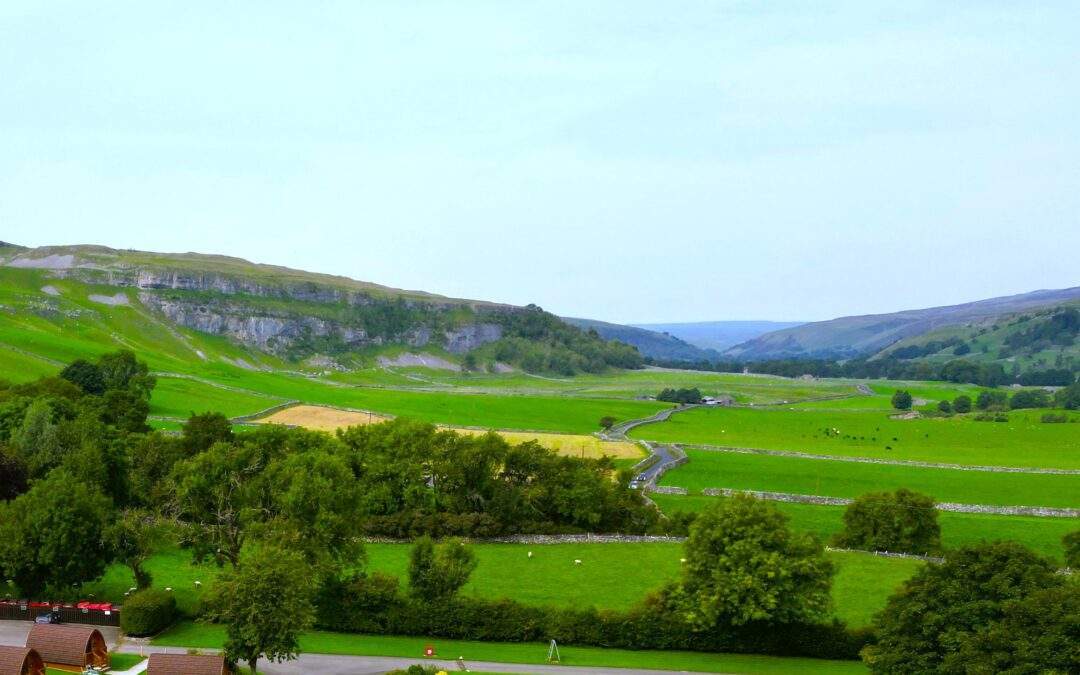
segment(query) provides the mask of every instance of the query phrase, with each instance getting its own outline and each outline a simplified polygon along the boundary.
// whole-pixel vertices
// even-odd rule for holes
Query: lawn
[[[938,516],[944,546],[953,547],[985,541],[1002,540],[1016,541],[1063,564],[1064,560],[1062,537],[1069,532],[1080,530],[1080,518],[1049,518],[1026,516],[1009,516],[940,512]],[[787,515],[793,528],[814,533],[826,541],[842,530],[844,507],[772,502],[771,504]],[[716,502],[717,497],[651,494],[651,498],[667,513],[701,510]]]
[[[1044,410],[1009,411],[1008,422],[979,422],[971,416],[906,420],[891,419],[887,412],[828,410],[783,406],[771,408],[700,408],[673,415],[668,421],[639,427],[632,432],[633,437],[666,442],[801,451],[810,453],[982,465],[1080,469],[1080,424],[1046,424],[1039,422]]]
[[[870,492],[892,490],[903,487],[933,496],[937,501],[975,504],[1080,507],[1080,475],[1009,473],[930,468],[743,453],[691,449],[686,450],[690,462],[663,475],[661,484],[687,488],[692,493],[698,493],[704,488],[732,488],[851,498]]]
[[[479,564],[462,593],[492,599],[507,597],[528,604],[626,610],[668,581],[678,578],[683,547],[676,543],[582,544],[549,545],[491,544],[473,545]],[[856,626],[865,622],[872,613],[883,607],[886,599],[912,570],[907,561],[850,553],[830,553],[839,570],[833,589],[837,616]],[[202,591],[194,585],[198,579],[206,590],[218,573],[213,565],[192,566],[188,553],[173,549],[153,556],[147,565],[157,587],[173,587],[179,608],[190,616],[196,612]],[[406,565],[410,546],[403,544],[367,544],[368,569],[388,573],[407,583]],[[86,593],[118,603],[134,581],[128,568],[113,564],[102,579],[85,587]],[[574,565],[575,558],[583,561],[583,565]],[[867,579],[879,581],[867,584]]]
[[[632,669],[663,669],[667,670],[775,675],[793,673],[822,674],[867,673],[861,662],[761,656],[670,651],[640,651],[559,645],[561,664],[571,666],[602,666]],[[421,662],[426,645],[433,645],[440,658],[509,663],[545,664],[549,646],[544,643],[514,643],[478,642],[432,638],[362,635],[312,631],[301,638],[302,652],[331,654],[414,657]],[[202,649],[220,648],[226,639],[223,626],[183,622],[153,640],[153,644]]]

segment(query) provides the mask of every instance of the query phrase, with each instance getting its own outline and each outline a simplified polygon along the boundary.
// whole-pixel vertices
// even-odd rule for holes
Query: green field
[[[764,675],[778,675],[791,673],[830,674],[867,673],[861,662],[673,651],[641,651],[560,645],[561,664],[569,666],[604,666],[631,669],[661,669],[679,671],[713,672]],[[421,662],[426,645],[434,645],[439,658],[509,663],[546,664],[548,645],[544,643],[509,643],[464,641],[435,638],[359,635],[314,631],[304,635],[301,640],[301,652],[329,654],[414,657]],[[222,626],[183,622],[153,640],[153,644],[202,649],[221,648],[226,637]]]
[[[492,599],[507,597],[528,604],[626,610],[645,597],[647,593],[678,577],[683,546],[675,543],[650,543],[646,544],[560,544],[554,545],[474,544],[478,566],[462,593]],[[854,625],[864,625],[873,613],[883,607],[887,598],[920,564],[856,553],[829,553],[839,570],[833,586],[836,616]],[[193,566],[187,552],[172,549],[152,557],[147,566],[157,587],[172,587],[182,612],[195,614],[201,593],[194,583],[199,580],[206,590],[219,572],[213,565]],[[388,573],[407,583],[408,544],[367,544],[368,570]],[[128,568],[113,564],[102,579],[85,587],[85,593],[119,603],[134,581]],[[575,558],[583,561],[583,565],[574,565]],[[531,560],[526,553],[531,550],[535,554]]]
[[[1042,410],[1011,411],[1005,423],[974,421],[972,416],[902,420],[892,419],[884,412],[825,410],[783,406],[757,409],[741,408],[698,408],[674,415],[668,421],[636,428],[631,435],[636,438],[666,442],[799,451],[822,454],[981,465],[1080,469],[1080,424],[1045,424],[1040,422]]]
[[[227,389],[193,380],[173,377],[159,377],[151,398],[151,415],[186,419],[191,413],[219,412],[229,417],[251,414],[286,401],[282,398]]]
[[[931,496],[937,501],[974,504],[1042,506],[1071,508],[1080,507],[1080,475],[1009,473],[930,468],[745,453],[698,450],[687,448],[688,463],[665,474],[660,484],[685,487],[693,494],[710,487],[768,491],[849,498],[876,491],[891,491],[903,486]]]
[[[1061,538],[1069,532],[1080,530],[1080,518],[1048,518],[1029,516],[1009,516],[940,512],[938,516],[942,534],[942,544],[947,547],[956,547],[981,541],[1010,540],[1019,542],[1042,554],[1053,558],[1060,564],[1065,561]],[[826,541],[842,530],[844,507],[775,502],[769,503],[787,515],[793,528],[814,533]],[[649,495],[665,513],[697,512],[716,502],[718,497],[653,494]]]

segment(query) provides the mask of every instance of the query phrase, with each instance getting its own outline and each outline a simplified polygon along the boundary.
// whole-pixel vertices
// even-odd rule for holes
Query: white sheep
[[[680,558],[680,562],[684,564],[688,561],[687,560],[686,558]]]
[[[527,556],[530,559],[534,558],[533,557],[533,553],[532,551],[528,551]]]
[[[578,559],[575,559],[574,562],[575,565],[580,565],[582,564],[582,560]]]
[[[194,584],[196,588],[200,588],[202,584],[203,583],[199,580],[195,580],[194,583]]]
[[[172,592],[172,587],[166,587],[164,590],[167,592]]]

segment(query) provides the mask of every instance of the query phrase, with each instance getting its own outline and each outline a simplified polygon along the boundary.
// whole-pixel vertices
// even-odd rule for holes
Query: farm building
[[[88,626],[49,624],[33,624],[26,641],[26,647],[35,650],[48,666],[63,670],[77,669],[80,671],[88,666],[99,668],[106,668],[110,665],[105,639],[99,630]]]
[[[0,646],[0,675],[45,675],[45,665],[40,655],[33,649],[21,647]]]
[[[157,653],[149,657],[146,673],[148,675],[231,675],[232,671],[227,664],[223,656],[216,655],[167,654]]]

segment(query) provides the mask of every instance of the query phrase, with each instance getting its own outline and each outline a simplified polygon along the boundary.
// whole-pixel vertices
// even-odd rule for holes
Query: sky
[[[628,323],[736,319],[808,320],[947,304],[1080,282],[1080,2],[579,2],[221,2],[4,2],[0,4],[0,239],[25,245],[96,243],[120,248],[217,253],[454,296],[542,306],[555,313]]]

